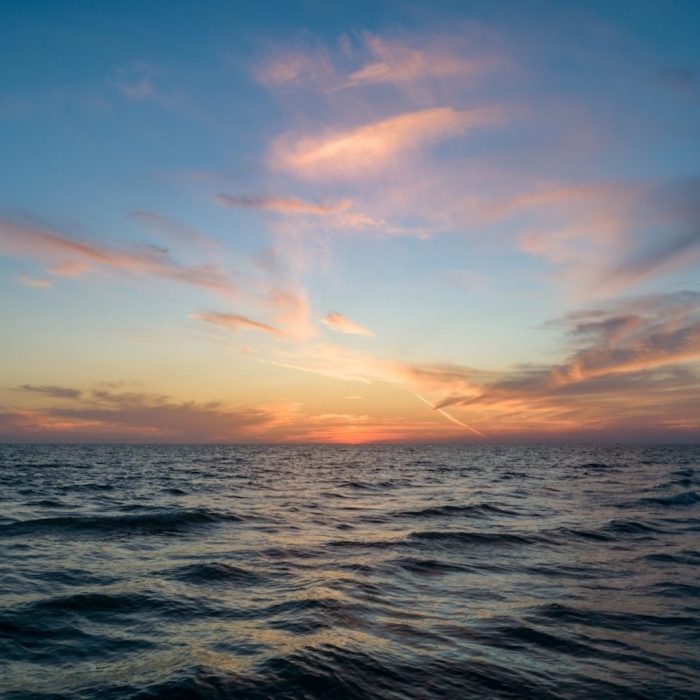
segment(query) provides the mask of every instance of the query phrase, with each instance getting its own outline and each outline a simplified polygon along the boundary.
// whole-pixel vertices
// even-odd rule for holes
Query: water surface
[[[4,698],[593,698],[700,698],[700,447],[458,447],[0,446],[0,694]]]

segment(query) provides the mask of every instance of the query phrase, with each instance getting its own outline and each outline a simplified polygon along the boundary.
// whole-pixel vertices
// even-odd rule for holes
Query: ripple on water
[[[426,698],[700,698],[700,589],[698,585],[700,502],[696,488],[700,448],[515,446],[352,447],[154,446],[54,447],[0,446],[3,513],[0,519],[0,671],[2,700],[101,698],[108,700],[251,698]]]

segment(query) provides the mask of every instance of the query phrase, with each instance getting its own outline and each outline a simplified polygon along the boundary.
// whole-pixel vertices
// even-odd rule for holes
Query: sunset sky
[[[699,441],[700,427],[700,3],[631,1],[295,2],[112,2],[8,0],[0,8],[0,441],[226,442],[518,441],[522,440]]]

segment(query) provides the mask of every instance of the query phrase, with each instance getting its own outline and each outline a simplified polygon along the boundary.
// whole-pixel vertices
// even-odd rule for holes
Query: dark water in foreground
[[[5,447],[0,447],[0,695],[4,698],[600,698],[700,698],[700,447],[589,448],[555,447]]]

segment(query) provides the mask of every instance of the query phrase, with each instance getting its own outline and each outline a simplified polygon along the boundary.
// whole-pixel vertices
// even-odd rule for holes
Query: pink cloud
[[[310,310],[308,300],[304,291],[296,286],[272,286],[263,294],[254,299],[254,303],[264,310],[266,314],[274,319],[275,325],[240,314],[220,312],[205,312],[193,314],[193,318],[233,331],[246,330],[254,330],[276,337],[296,341],[306,340],[314,334],[315,330],[310,320]]]
[[[134,219],[143,223],[152,231],[169,240],[184,243],[194,243],[211,247],[215,247],[215,242],[195,229],[180,223],[164,215],[155,212],[142,210],[135,210],[129,213],[130,218]]]
[[[415,41],[410,42],[402,40],[386,38],[376,35],[365,35],[365,44],[372,58],[364,65],[350,74],[347,81],[347,86],[355,86],[379,84],[406,84],[429,78],[447,78],[459,76],[474,76],[484,71],[488,65],[485,61],[467,57],[461,53],[444,37],[433,37],[421,46]]]
[[[322,44],[313,45],[299,46],[299,47],[272,51],[263,62],[255,68],[254,74],[257,80],[268,88],[275,88],[321,82],[333,75],[334,71],[329,52]]]
[[[270,311],[278,323],[284,327],[286,335],[292,339],[299,340],[307,340],[315,334],[315,330],[311,320],[310,304],[306,293],[299,285],[289,285],[282,287],[272,287],[264,297],[262,302]]]
[[[263,322],[255,320],[243,315],[229,313],[201,312],[193,315],[193,318],[207,322],[207,323],[235,331],[244,330],[255,330],[277,336],[283,335],[282,330]]]
[[[329,312],[322,321],[325,326],[334,331],[350,334],[369,336],[375,335],[371,330],[358,324],[337,312]]]
[[[288,136],[278,139],[273,148],[269,163],[273,168],[310,180],[324,180],[328,179],[349,180],[374,173],[399,160],[407,154],[447,139],[462,135],[475,128],[495,123],[499,118],[499,112],[491,108],[481,108],[470,110],[459,110],[448,107],[439,107],[407,113],[368,123],[346,131],[335,131],[319,137],[311,136],[296,138]]]
[[[79,240],[51,230],[21,225],[0,220],[0,251],[8,254],[46,261],[50,264],[54,274],[76,276],[88,270],[100,270],[113,271],[128,275],[156,277],[183,284],[190,285],[228,295],[235,293],[235,286],[222,271],[212,266],[182,266],[173,261],[166,250],[152,246],[144,246],[130,250],[117,250]]]
[[[493,68],[504,64],[502,43],[492,32],[484,42],[485,28],[464,25],[451,34],[399,34],[387,35],[365,32],[356,41],[344,34],[334,45],[308,39],[291,47],[273,49],[255,69],[254,74],[259,82],[271,89],[311,87],[330,92],[338,89],[357,88],[378,85],[393,85],[399,87],[409,87],[432,80],[459,79],[471,80]],[[498,55],[494,49],[497,44],[499,48]]]
[[[236,208],[268,210],[284,214],[315,215],[323,216],[346,211],[350,205],[350,200],[344,199],[336,202],[319,204],[294,197],[257,196],[235,196],[224,194],[218,194],[215,198],[221,204]]]

